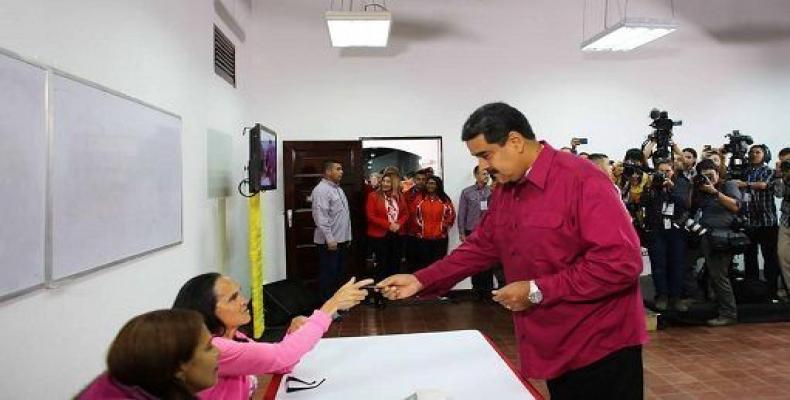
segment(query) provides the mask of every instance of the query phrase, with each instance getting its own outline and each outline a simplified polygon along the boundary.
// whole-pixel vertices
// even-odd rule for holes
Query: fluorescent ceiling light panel
[[[391,23],[391,12],[346,12],[328,11],[325,15],[333,48],[334,47],[385,47],[387,46]]]
[[[652,19],[625,19],[612,26],[582,43],[581,47],[583,51],[628,51],[664,36],[674,31],[678,28],[678,24],[673,21],[664,21]]]

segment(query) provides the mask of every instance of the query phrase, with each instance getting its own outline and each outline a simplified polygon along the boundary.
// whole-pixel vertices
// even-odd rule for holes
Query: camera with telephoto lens
[[[666,174],[662,172],[656,172],[652,177],[652,183],[654,187],[659,189],[663,187],[668,178],[667,174]]]
[[[729,143],[724,144],[723,149],[725,153],[732,154],[727,167],[729,179],[745,180],[745,171],[747,167],[747,155],[750,147],[754,142],[751,136],[747,135],[742,135],[739,130],[733,130],[732,133],[725,135],[725,138],[729,138]]]
[[[697,222],[694,218],[691,218],[688,211],[686,211],[677,216],[673,221],[673,226],[678,229],[684,229],[688,232],[697,236],[702,236],[706,234],[708,230]]]
[[[652,158],[669,158],[671,154],[671,145],[672,131],[673,127],[682,125],[682,120],[674,121],[668,117],[668,112],[653,108],[650,113],[650,117],[653,121],[649,126],[653,127],[654,131],[649,137],[656,141],[656,148],[653,154]]]
[[[696,234],[698,236],[702,236],[707,233],[707,229],[701,225],[693,219],[687,219],[683,228],[690,233]]]
[[[623,175],[630,177],[636,175],[641,176],[643,172],[643,169],[641,164],[637,162],[630,160],[625,160],[623,163]]]
[[[698,174],[693,177],[693,184],[696,189],[699,189],[706,185],[710,185],[710,181],[708,177],[702,174]]]

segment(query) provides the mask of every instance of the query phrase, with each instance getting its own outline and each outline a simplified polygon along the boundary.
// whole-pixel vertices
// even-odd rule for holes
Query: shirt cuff
[[[531,303],[534,296],[536,293],[540,293],[541,295],[539,299],[535,304],[540,304],[542,301],[542,291],[541,291],[539,286],[535,280],[530,280],[529,283],[530,283],[529,288],[529,299]]]
[[[330,326],[332,321],[332,317],[328,314],[320,310],[315,310],[309,319],[310,320],[316,322],[324,331],[328,330],[329,326]]]

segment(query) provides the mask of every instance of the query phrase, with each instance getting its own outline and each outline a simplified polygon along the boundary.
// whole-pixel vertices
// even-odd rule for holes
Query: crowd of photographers
[[[578,153],[598,165],[609,174],[620,193],[644,247],[648,252],[656,295],[654,308],[661,311],[687,312],[690,304],[715,300],[718,306],[718,317],[706,321],[709,326],[723,326],[737,323],[736,300],[754,302],[788,302],[787,283],[790,277],[790,148],[782,148],[774,165],[769,148],[736,131],[727,136],[730,140],[720,148],[705,146],[701,153],[691,148],[681,148],[672,139],[672,126],[680,123],[668,120],[666,112],[652,115],[655,131],[641,147],[628,150],[621,162],[609,161],[607,155]],[[744,271],[735,268],[734,255],[743,254]],[[562,149],[574,153],[581,140],[573,139],[570,146]],[[782,198],[779,218],[774,198]],[[758,248],[763,260],[763,273],[760,277]],[[701,268],[697,261],[704,259]]]

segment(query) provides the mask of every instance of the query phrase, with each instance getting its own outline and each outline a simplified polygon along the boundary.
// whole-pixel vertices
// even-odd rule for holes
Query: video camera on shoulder
[[[653,108],[650,113],[650,117],[653,121],[649,126],[653,127],[655,131],[648,137],[652,140],[655,140],[656,144],[656,148],[653,154],[653,158],[669,158],[671,155],[671,140],[673,133],[672,131],[674,126],[682,126],[682,120],[675,121],[669,118],[667,111],[660,111],[656,108]]]
[[[726,134],[724,137],[730,139],[728,143],[724,144],[723,149],[725,153],[732,154],[727,167],[728,177],[731,179],[735,179],[744,180],[745,176],[745,171],[747,167],[747,155],[750,147],[754,142],[751,136],[747,135],[742,135],[739,130],[733,130],[732,133]]]

